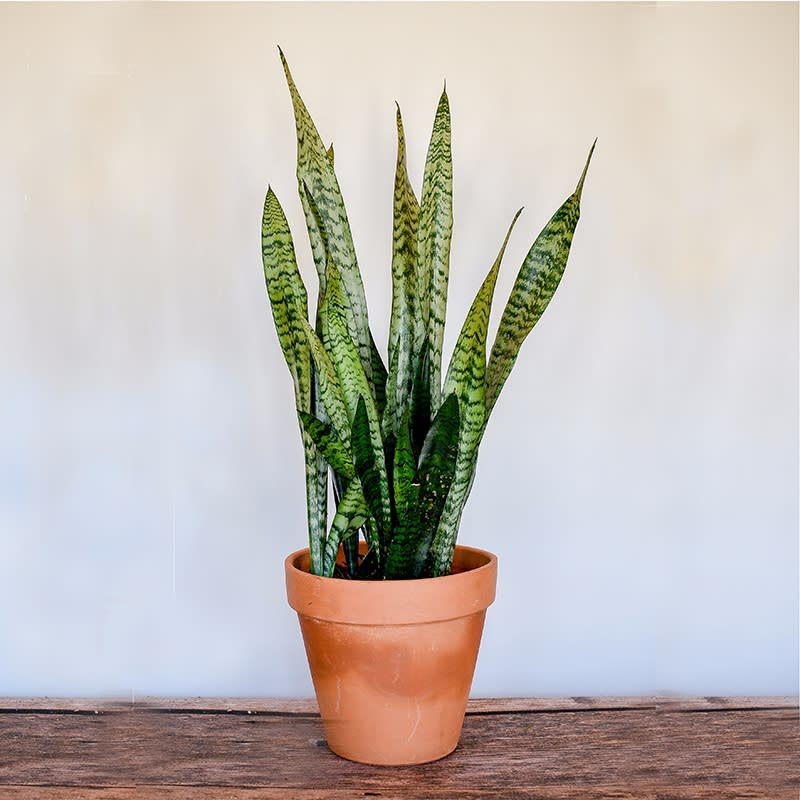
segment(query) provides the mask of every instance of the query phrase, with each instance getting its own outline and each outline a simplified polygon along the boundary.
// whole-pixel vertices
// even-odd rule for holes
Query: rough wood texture
[[[341,760],[327,750],[313,700],[193,699],[94,700],[0,699],[0,799],[9,800],[171,800],[190,797],[199,800],[284,800],[348,800],[370,796],[390,800],[517,798],[576,800],[583,798],[674,800],[725,798],[796,799],[800,793],[800,766],[798,762],[798,711],[796,698],[592,698],[472,700],[459,747],[453,755],[435,764],[403,768],[368,767]]]

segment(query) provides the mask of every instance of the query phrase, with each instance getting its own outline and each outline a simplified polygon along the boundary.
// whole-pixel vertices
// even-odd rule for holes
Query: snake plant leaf
[[[308,324],[307,293],[298,269],[290,230],[284,213],[274,192],[268,187],[262,221],[262,257],[266,284],[280,344],[294,383],[296,407],[306,411],[311,409],[312,375],[309,349],[303,329],[303,323]],[[322,572],[322,549],[327,523],[327,470],[310,437],[303,431],[304,459],[311,570],[315,575]]]
[[[396,442],[393,458],[393,467],[392,474],[394,501],[393,506],[398,520],[404,516],[410,503],[410,492],[416,471],[417,463],[411,443],[410,420],[410,409],[407,409],[400,427],[399,435]]]
[[[321,298],[324,296],[328,254],[324,230],[320,217],[319,211],[304,181],[299,181],[298,184],[301,203],[303,210],[314,263],[318,274],[319,284],[318,312],[321,306]]]
[[[430,427],[431,421],[431,403],[429,359],[429,349],[427,340],[423,340],[421,353],[417,357],[417,367],[412,387],[411,400],[411,437],[412,445],[417,461]]]
[[[380,536],[388,529],[390,516],[388,504],[384,502],[386,478],[383,450],[376,451],[373,445],[370,422],[368,418],[365,401],[362,396],[358,402],[353,422],[351,439],[353,462],[356,474],[361,484],[368,509],[377,523]],[[378,468],[384,463],[383,472]]]
[[[388,376],[387,371],[379,351],[370,332],[370,348],[371,356],[372,386],[376,408],[379,418],[382,418],[386,405],[387,397],[386,393]]]
[[[385,530],[385,522],[391,518],[391,510],[386,467],[379,415],[373,398],[372,387],[365,374],[355,344],[349,335],[343,316],[344,299],[336,273],[329,272],[327,293],[325,297],[326,313],[326,327],[324,331],[324,343],[338,376],[349,418],[354,423],[359,404],[363,402],[368,425],[369,441],[379,479],[378,486],[380,497],[381,512],[374,515],[381,530]],[[355,456],[355,443],[350,442]]]
[[[327,351],[307,320],[303,320],[303,330],[313,359],[318,386],[318,391],[321,404],[336,433],[345,445],[349,447],[351,420],[336,370]]]
[[[324,575],[332,577],[335,569],[337,556],[341,542],[357,533],[358,529],[362,527],[368,519],[369,513],[366,507],[364,497],[361,486],[357,480],[351,480],[340,500],[325,543],[324,558]]]
[[[417,242],[419,215],[419,204],[411,186],[407,170],[405,138],[401,112],[398,104],[396,119],[398,141],[393,206],[392,291],[391,317],[388,349],[390,367],[387,388],[389,415],[385,416],[384,431],[391,430],[397,435],[405,410],[414,373],[415,359],[415,344],[424,331],[417,293]]]
[[[487,332],[493,296],[500,265],[515,224],[522,210],[521,208],[513,218],[498,254],[475,297],[456,343],[444,387],[445,395],[454,394],[458,397],[461,414],[461,427],[455,473],[431,549],[431,571],[435,576],[449,573],[452,554],[464,505],[468,496],[478,452],[478,448],[485,426],[486,411],[485,403],[486,349]]]
[[[448,283],[451,237],[453,224],[451,130],[449,103],[445,89],[442,94],[437,109],[425,165],[418,228],[418,283],[422,317],[426,330],[429,347],[431,400],[431,413],[436,414],[441,401],[441,365]]]
[[[352,338],[356,341],[364,372],[371,379],[371,358],[367,307],[362,280],[357,261],[351,231],[339,185],[333,167],[332,161],[294,81],[283,53],[279,48],[280,57],[284,70],[294,110],[297,144],[297,173],[298,183],[305,184],[306,191],[315,204],[328,249],[329,256],[340,276],[350,313],[346,317]]]
[[[455,473],[460,429],[459,401],[455,394],[449,394],[434,419],[422,449],[419,466],[409,493],[411,502],[403,516],[399,518],[398,531],[390,543],[386,563],[386,578],[415,578],[421,575],[428,559],[429,551]]]
[[[307,293],[298,269],[291,233],[283,210],[274,192],[269,188],[266,196],[262,221],[262,256],[265,280],[280,345],[293,379],[297,406],[306,409],[310,407],[311,376],[307,345],[301,327],[301,319],[308,318]]]
[[[335,157],[333,143],[331,143],[331,144],[327,150],[327,155],[331,166],[334,166],[334,155]]]
[[[536,239],[522,264],[501,319],[487,369],[486,407],[488,417],[515,362],[522,343],[543,314],[558,286],[565,269],[574,232],[579,219],[581,193],[594,148],[593,144],[575,190],[555,213]]]
[[[355,470],[353,464],[353,457],[348,447],[339,437],[333,429],[331,425],[308,413],[298,410],[298,416],[305,432],[309,435],[325,460],[336,473],[346,480],[352,480],[355,476]]]

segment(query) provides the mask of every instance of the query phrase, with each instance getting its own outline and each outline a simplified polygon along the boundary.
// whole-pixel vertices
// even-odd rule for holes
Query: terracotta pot
[[[451,575],[445,577],[388,581],[359,581],[318,577],[309,573],[309,549],[295,552],[284,561],[289,605],[298,613],[310,669],[329,747],[334,753],[353,761],[384,765],[419,764],[442,758],[454,750],[458,743],[482,633],[486,609],[495,598],[497,563],[496,556],[476,548],[457,546]]]

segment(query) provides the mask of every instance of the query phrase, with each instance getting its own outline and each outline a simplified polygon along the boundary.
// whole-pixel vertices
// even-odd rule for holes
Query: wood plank
[[[509,797],[574,798],[590,789],[592,797],[696,798],[714,790],[708,797],[797,797],[799,785],[797,713],[795,707],[740,711],[716,707],[709,713],[688,713],[683,709],[645,707],[597,712],[567,709],[487,713],[488,706],[466,718],[461,743],[455,753],[442,761],[417,767],[383,768],[349,763],[334,756],[325,747],[320,719],[306,714],[188,713],[173,709],[165,713],[141,707],[129,712],[88,714],[16,711],[0,715],[0,783],[4,800],[11,786],[118,788],[119,795],[97,796],[103,800],[127,800],[126,787],[139,786],[136,797],[170,797],[168,786],[194,787],[182,795],[203,798],[199,787],[219,787],[217,796],[208,788],[208,800],[232,796],[223,788],[250,789],[253,800],[272,800],[268,790],[307,800],[370,796],[385,798]],[[84,789],[66,798],[89,796]],[[43,793],[19,797],[51,797]]]
[[[468,789],[441,792],[423,789],[401,792],[389,791],[355,793],[351,790],[324,790],[308,789],[292,790],[290,796],[285,788],[238,788],[233,790],[216,787],[200,788],[196,787],[152,786],[135,788],[84,788],[3,786],[3,800],[185,800],[189,797],[193,800],[352,800],[363,797],[376,797],[382,800],[484,800],[490,796],[483,789]],[[631,788],[617,785],[592,786],[590,796],[592,800],[797,800],[796,789],[774,789],[766,790],[762,787],[745,786],[705,789],[681,789],[675,790]],[[501,794],[495,793],[493,797],[505,800],[588,800],[586,788],[554,787],[503,790]]]
[[[202,713],[213,711],[237,713],[261,713],[318,715],[318,708],[315,698],[273,698],[165,697],[144,696],[135,700],[119,697],[113,698],[0,697],[0,713],[35,711],[46,713],[69,711],[76,713],[107,713],[113,711],[140,709]],[[578,711],[617,710],[651,708],[692,710],[773,709],[787,709],[798,708],[798,696],[774,696],[688,697],[676,695],[659,695],[642,697],[615,696],[522,698],[470,698],[467,710],[467,714],[490,713],[543,712],[565,710]]]

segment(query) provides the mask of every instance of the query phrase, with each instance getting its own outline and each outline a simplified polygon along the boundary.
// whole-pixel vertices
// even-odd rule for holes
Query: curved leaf
[[[486,411],[485,403],[486,349],[487,332],[493,296],[500,265],[512,231],[522,209],[513,218],[496,258],[474,299],[456,343],[444,387],[445,396],[453,392],[458,398],[461,412],[461,426],[455,474],[438,526],[431,550],[432,570],[435,575],[448,574],[461,515],[470,487],[479,445],[485,426]]]
[[[556,212],[534,242],[521,267],[502,316],[487,368],[486,406],[488,415],[492,410],[518,355],[522,343],[543,314],[558,286],[565,269],[573,236],[580,214],[580,201],[583,185],[594,148],[593,144],[576,189]]]
[[[349,480],[355,477],[355,472],[352,454],[347,446],[338,436],[330,425],[308,413],[298,410],[298,416],[305,431],[313,441],[315,445],[331,468],[343,478]]]
[[[365,374],[371,379],[371,358],[367,307],[361,275],[358,266],[350,228],[340,188],[334,172],[332,160],[324,146],[307,108],[298,91],[283,53],[279,48],[280,55],[290,93],[294,111],[297,142],[297,176],[299,184],[304,184],[308,196],[316,206],[317,214],[316,221],[324,235],[330,258],[340,276],[350,312],[346,318],[352,338],[356,341]]]
[[[307,320],[304,320],[303,329],[316,369],[316,376],[320,401],[337,434],[347,447],[349,447],[351,420],[344,398],[336,370],[328,354],[319,338],[311,327]]]
[[[302,323],[308,324],[307,292],[297,267],[292,237],[284,213],[274,192],[268,187],[262,221],[262,257],[266,284],[280,344],[294,383],[296,407],[304,411],[311,410],[312,372],[308,346]],[[304,457],[311,571],[316,574],[322,573],[322,545],[327,524],[327,471],[310,437],[303,431]]]
[[[324,557],[324,575],[332,577],[336,565],[336,561],[340,545],[343,540],[355,534],[368,520],[369,514],[365,504],[360,484],[357,480],[352,480],[348,485],[339,503],[325,544]]]
[[[429,348],[430,367],[431,411],[435,415],[441,402],[441,363],[448,285],[450,250],[453,220],[452,201],[452,169],[450,113],[447,95],[443,90],[437,109],[425,165],[418,229],[418,283],[421,306],[421,316],[425,325]]]

